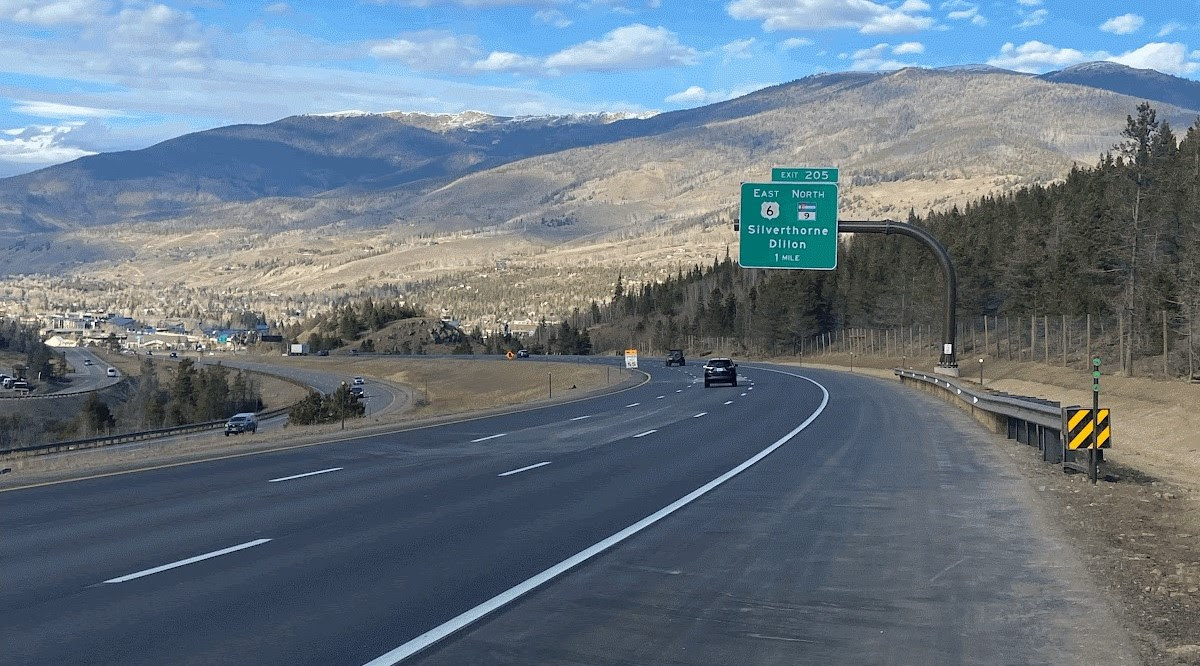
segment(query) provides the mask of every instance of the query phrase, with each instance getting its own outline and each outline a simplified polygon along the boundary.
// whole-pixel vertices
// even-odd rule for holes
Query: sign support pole
[[[956,321],[957,282],[955,270],[948,251],[934,236],[924,229],[915,225],[897,223],[891,220],[872,221],[838,220],[838,233],[879,233],[887,235],[898,234],[913,238],[923,243],[934,252],[946,280],[946,290],[944,306],[943,346],[938,367],[950,374],[957,375]]]
[[[1093,359],[1093,399],[1092,416],[1093,424],[1091,436],[1091,445],[1089,449],[1089,477],[1092,484],[1096,484],[1098,479],[1098,464],[1099,450],[1098,445],[1099,423],[1099,387],[1101,358],[1097,357]]]

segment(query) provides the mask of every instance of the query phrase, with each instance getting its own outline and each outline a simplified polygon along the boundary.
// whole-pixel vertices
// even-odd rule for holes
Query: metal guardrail
[[[222,428],[228,419],[222,419],[215,421],[182,425],[174,427],[58,442],[5,449],[0,449],[0,456],[10,458],[20,458],[82,449],[95,448],[125,443],[217,429]],[[261,412],[258,416],[263,420],[287,413],[289,407],[281,407]]]
[[[1015,396],[961,383],[945,376],[934,373],[897,368],[892,370],[902,382],[909,381],[940,389],[966,409],[970,410],[976,419],[990,425],[998,432],[1003,432],[1009,438],[1039,449],[1045,462],[1058,464],[1063,463],[1062,422],[1062,408],[1059,402],[1026,396]]]

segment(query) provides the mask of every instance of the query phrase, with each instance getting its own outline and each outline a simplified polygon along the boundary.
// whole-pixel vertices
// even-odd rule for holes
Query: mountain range
[[[225,285],[231,272],[265,289],[288,293],[347,288],[364,280],[402,280],[488,265],[497,256],[578,254],[593,244],[608,250],[588,258],[615,264],[668,246],[676,263],[706,256],[733,239],[725,224],[736,217],[738,183],[767,179],[773,165],[832,165],[841,167],[840,207],[843,217],[898,217],[1064,176],[1074,163],[1092,164],[1119,141],[1127,117],[1144,98],[1180,133],[1200,115],[1200,82],[1108,63],[1090,63],[1037,77],[984,66],[818,74],[704,107],[647,116],[612,114],[506,118],[475,112],[453,115],[389,112],[292,116],[266,125],[235,125],[189,134],[141,150],[99,154],[0,181],[0,258],[10,274],[84,272],[119,283],[134,279],[119,266],[135,264],[138,280]],[[698,248],[682,244],[685,229],[717,227]],[[316,247],[324,261],[295,262],[285,259]],[[417,245],[441,238],[441,253],[410,251]]]

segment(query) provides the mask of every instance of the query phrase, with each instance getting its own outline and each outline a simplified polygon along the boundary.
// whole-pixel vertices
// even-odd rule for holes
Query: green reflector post
[[[1100,384],[1097,383],[1093,384],[1093,390],[1094,392],[1098,392],[1099,390],[1099,385]]]
[[[1097,357],[1093,359],[1093,365],[1098,368],[1101,364],[1101,358]]]
[[[1094,378],[1099,379],[1101,375],[1100,371],[1095,371],[1091,374]]]

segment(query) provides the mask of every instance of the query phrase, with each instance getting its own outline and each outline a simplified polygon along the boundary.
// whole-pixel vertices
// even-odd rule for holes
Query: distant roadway
[[[819,370],[741,365],[741,386],[703,388],[697,363],[670,369],[650,366],[651,382],[598,398],[395,433],[347,438],[318,446],[0,492],[0,643],[4,664],[806,664],[1133,664],[1137,656],[1085,574],[1087,556],[1069,550],[1034,508],[1042,500],[994,449],[999,443],[954,408],[893,382]]]

